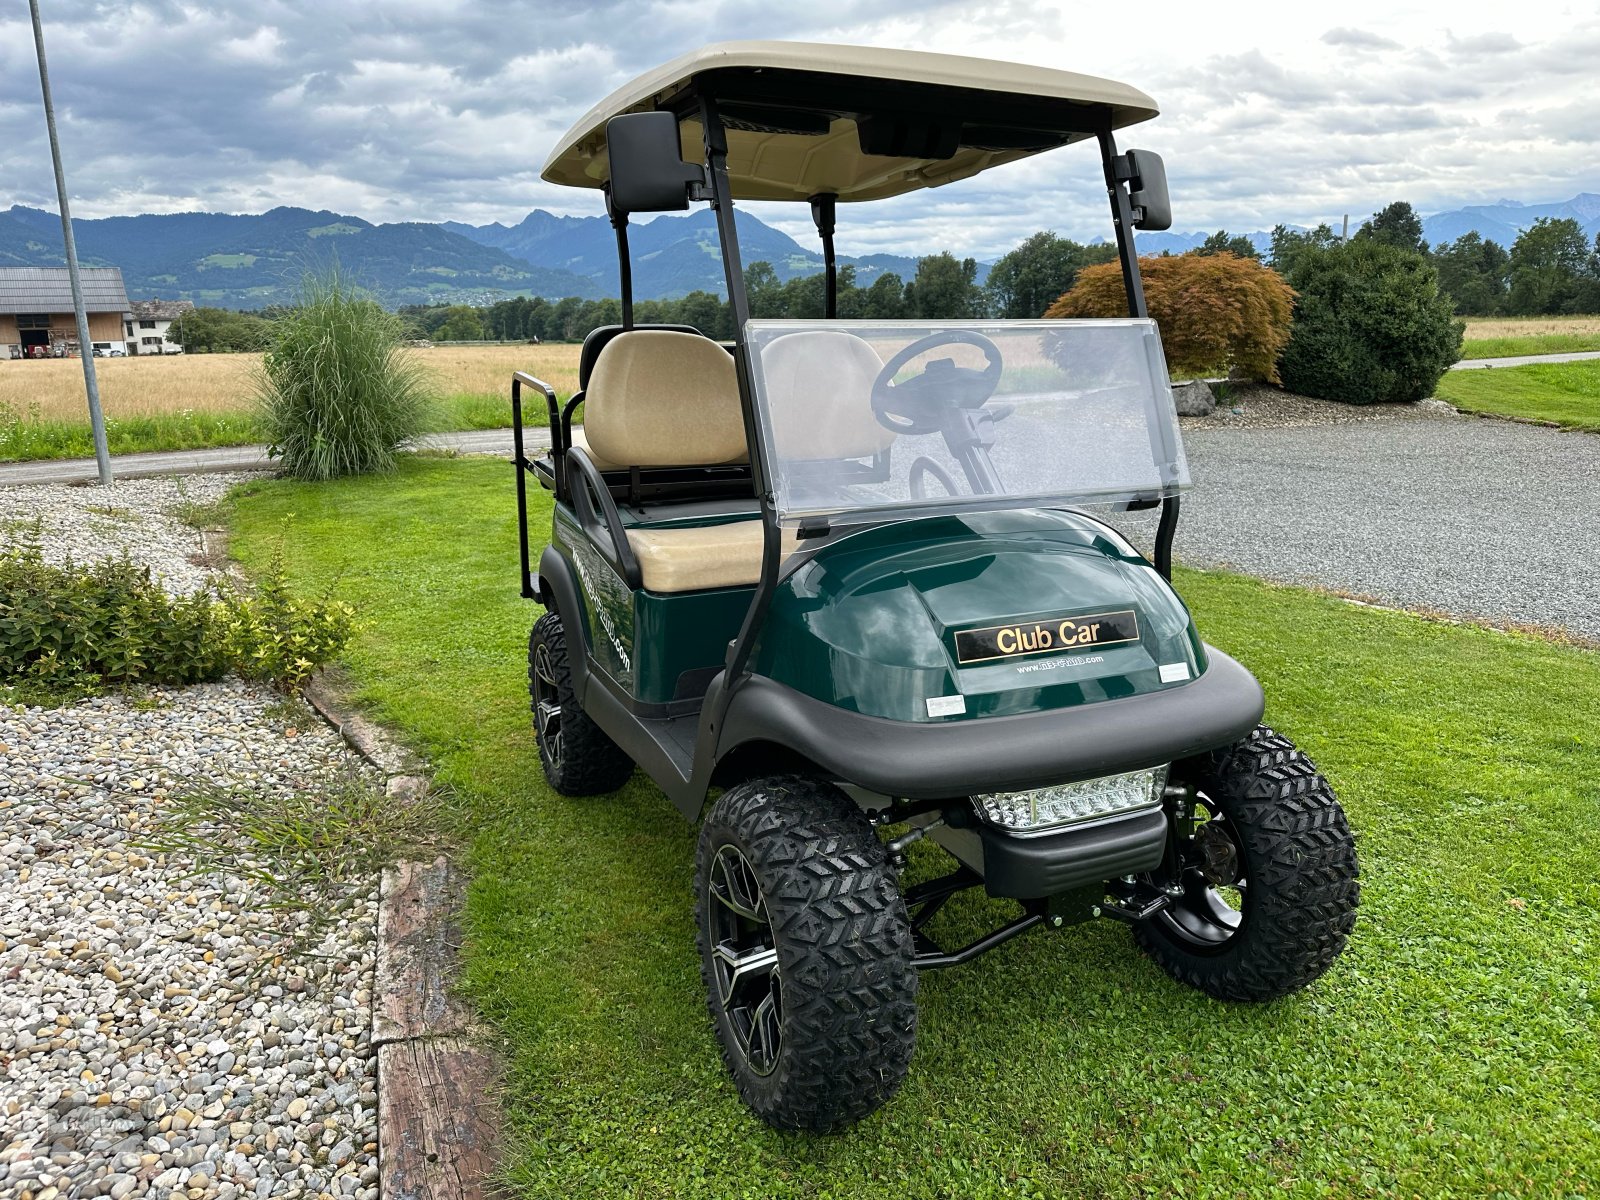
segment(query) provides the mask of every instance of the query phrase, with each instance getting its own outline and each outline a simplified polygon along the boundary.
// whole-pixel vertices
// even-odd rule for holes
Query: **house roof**
[[[608,119],[624,113],[674,108],[701,82],[712,90],[726,109],[729,178],[734,199],[798,200],[829,191],[843,201],[875,199],[951,182],[1052,147],[1092,136],[1097,121],[1118,129],[1157,116],[1157,104],[1144,92],[1119,82],[1073,72],[924,51],[775,41],[740,41],[705,46],[638,77],[598,103],[564,135],[543,166],[542,178],[553,183],[599,188],[609,179],[605,126]],[[954,144],[930,153],[867,152],[857,128],[917,121],[934,114],[957,131]],[[691,110],[680,111],[680,135],[687,160],[701,161],[701,129]]]
[[[69,275],[66,267],[21,267],[17,268],[0,268],[0,313],[71,313],[73,306]],[[92,313],[109,312],[126,313],[131,311],[119,268],[82,268],[80,272],[85,310]]]
[[[176,320],[194,309],[193,302],[186,300],[171,300],[153,299],[142,301],[134,301],[129,305],[133,318],[141,320]]]

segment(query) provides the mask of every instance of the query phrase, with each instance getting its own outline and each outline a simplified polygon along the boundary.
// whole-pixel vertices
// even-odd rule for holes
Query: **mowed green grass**
[[[1245,662],[1267,686],[1270,719],[1311,753],[1339,791],[1359,837],[1364,894],[1352,944],[1329,974],[1302,995],[1263,1007],[1224,1006],[1169,981],[1109,922],[1024,937],[969,965],[922,979],[918,1051],[907,1084],[888,1107],[849,1132],[824,1138],[773,1133],[744,1111],[722,1069],[704,1008],[693,937],[691,882],[695,832],[645,779],[601,799],[561,799],[543,784],[527,720],[524,646],[537,608],[518,598],[512,471],[502,462],[416,459],[393,476],[315,485],[251,484],[234,507],[234,550],[247,565],[260,564],[282,538],[292,575],[308,590],[335,581],[365,622],[348,655],[363,703],[415,741],[451,787],[471,873],[463,986],[505,1043],[508,1182],[525,1197],[902,1197],[1573,1196],[1591,1193],[1600,1171],[1600,656],[1586,650],[1375,610],[1231,575],[1183,572],[1178,582],[1207,637]],[[935,934],[956,945],[1016,910],[969,895],[936,921]]]
[[[1551,423],[1569,428],[1600,431],[1600,359],[1572,362],[1448,371],[1439,383],[1434,394],[1463,410]]]

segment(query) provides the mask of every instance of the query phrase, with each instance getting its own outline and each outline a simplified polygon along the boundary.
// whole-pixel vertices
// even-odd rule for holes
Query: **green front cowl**
[[[906,721],[952,720],[1062,708],[1179,686],[1205,669],[1204,655],[1184,604],[1149,563],[1110,528],[1080,513],[1015,509],[969,516],[932,518],[863,530],[825,547],[779,585],[756,650],[756,670],[797,690],[851,711]]]

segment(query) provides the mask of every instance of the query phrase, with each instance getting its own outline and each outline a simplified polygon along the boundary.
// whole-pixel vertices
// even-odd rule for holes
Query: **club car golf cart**
[[[571,401],[522,372],[513,381],[523,594],[546,607],[529,638],[529,681],[538,750],[550,784],[567,796],[613,792],[641,767],[689,820],[702,820],[695,877],[699,946],[714,1031],[741,1097],[778,1128],[833,1129],[867,1115],[894,1093],[912,1058],[919,972],[965,963],[1033,927],[1115,918],[1169,975],[1224,1001],[1264,1001],[1305,987],[1339,955],[1352,926],[1359,888],[1351,831],[1326,782],[1288,740],[1262,725],[1263,690],[1242,666],[1202,641],[1168,578],[1179,496],[1190,483],[1160,342],[1145,307],[1132,231],[1169,224],[1162,160],[1147,151],[1117,152],[1112,131],[1156,116],[1154,101],[1130,86],[1074,73],[929,53],[750,41],[710,46],[638,78],[586,113],[548,158],[545,180],[603,190],[620,251],[622,323],[588,335]],[[929,188],[1081,139],[1097,143],[1129,302],[1126,319],[840,321],[836,317],[835,206]],[[694,200],[714,208],[734,327],[731,347],[690,328],[632,322],[629,216],[685,208]],[[732,204],[742,199],[808,203],[824,247],[827,314],[820,320],[750,320]],[[939,947],[926,927],[951,895],[975,887],[1019,903],[1021,915],[962,948]],[[531,562],[525,490],[529,474],[555,495],[549,545]],[[1160,506],[1150,562],[1098,515]],[[522,394],[544,394],[553,448],[535,461],[524,452]],[[922,838],[949,853],[948,874],[902,887],[908,849]]]

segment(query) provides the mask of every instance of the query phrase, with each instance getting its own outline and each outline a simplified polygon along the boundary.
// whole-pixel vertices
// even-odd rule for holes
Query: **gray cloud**
[[[1384,37],[1370,31],[1346,27],[1336,27],[1325,32],[1320,40],[1326,44],[1362,50],[1380,50],[1401,49],[1400,43],[1390,38]]]
[[[760,0],[604,0],[580,5],[483,0],[452,5],[435,0],[259,0],[249,6],[198,5],[180,0],[52,0],[45,12],[67,165],[80,215],[196,209],[257,212],[283,203],[337,209],[375,220],[517,220],[535,205],[570,214],[599,211],[595,195],[547,186],[537,176],[547,148],[585,108],[636,73],[713,37],[771,37],[897,45],[1020,58],[1128,78],[1162,101],[1164,117],[1121,138],[1166,154],[1179,228],[1253,228],[1367,212],[1402,196],[1424,209],[1497,197],[1510,188],[1529,200],[1600,188],[1586,93],[1600,50],[1600,20],[1576,23],[1541,41],[1484,30],[1401,34],[1387,19],[1350,14],[1357,26],[1278,28],[1240,50],[1237,29],[1202,44],[1157,22],[1135,42],[1119,36],[1118,21],[1064,5],[901,0],[822,0],[800,6]],[[852,253],[945,247],[992,256],[1039,227],[1086,239],[1110,232],[1093,152],[1081,146],[917,196],[851,209],[841,224],[840,248]],[[10,5],[0,20],[0,204],[54,205],[27,15]],[[808,242],[811,225],[801,210],[762,205],[759,213]]]

